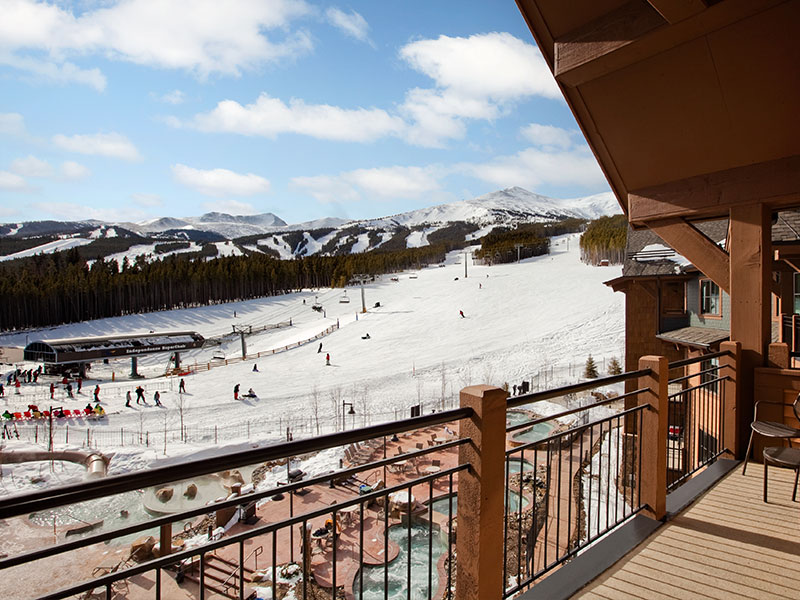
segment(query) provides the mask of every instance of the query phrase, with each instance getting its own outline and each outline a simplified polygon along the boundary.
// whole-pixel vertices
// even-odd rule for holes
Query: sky
[[[216,211],[238,214],[273,213],[290,224],[326,217],[374,218],[478,196],[513,185],[556,198],[574,198],[610,190],[513,0],[407,0],[403,2],[356,1],[344,4],[294,0],[81,0],[69,1],[0,0],[0,222],[93,219],[136,222],[162,216],[185,217]]]

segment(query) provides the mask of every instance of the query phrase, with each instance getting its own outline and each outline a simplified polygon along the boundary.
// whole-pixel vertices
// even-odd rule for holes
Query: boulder
[[[186,489],[183,495],[190,500],[192,500],[196,497],[198,490],[196,484],[192,483]]]
[[[174,491],[172,487],[166,487],[160,489],[156,491],[155,495],[158,500],[163,503],[167,502],[173,497]]]
[[[149,559],[152,555],[153,548],[156,544],[156,539],[152,536],[143,536],[135,540],[131,545],[131,549],[130,556],[140,561]]]

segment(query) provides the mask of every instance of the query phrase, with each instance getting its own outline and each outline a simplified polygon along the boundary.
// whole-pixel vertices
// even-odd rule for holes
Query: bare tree
[[[312,389],[311,396],[312,402],[312,406],[311,406],[316,429],[316,435],[319,436],[320,434],[319,409],[319,393],[316,383]]]
[[[446,394],[447,382],[445,366],[444,361],[441,364],[441,381],[440,379],[441,387],[441,411],[444,411],[446,408]]]
[[[362,416],[361,420],[362,424],[362,427],[366,427],[368,423],[367,424],[367,419],[370,413],[369,408],[369,388],[367,383],[364,383],[361,389],[359,397],[359,410]]]

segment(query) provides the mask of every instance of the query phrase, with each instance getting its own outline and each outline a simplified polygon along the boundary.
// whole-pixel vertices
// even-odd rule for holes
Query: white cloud
[[[64,178],[68,180],[76,180],[83,179],[89,176],[91,173],[90,169],[81,164],[74,161],[64,161],[61,166],[61,173]]]
[[[162,102],[174,105],[182,104],[185,100],[185,94],[180,90],[176,89],[162,95],[153,95],[156,99]]]
[[[80,13],[64,7],[63,3],[51,4],[28,0],[7,0],[3,5],[3,17],[0,21],[0,62],[59,81],[78,81],[102,90],[105,86],[105,79],[98,69],[83,69],[67,61],[70,56],[82,57],[93,55],[155,67],[187,70],[203,78],[214,73],[239,75],[243,69],[250,69],[308,52],[313,46],[309,33],[289,30],[292,22],[312,11],[304,0],[194,0],[190,6],[176,0],[124,0],[111,4],[103,3]]]
[[[71,62],[66,61],[60,62],[28,56],[21,56],[17,54],[2,51],[2,47],[0,44],[0,63],[13,68],[31,73],[37,78],[46,80],[61,84],[76,83],[88,85],[100,92],[104,91],[107,83],[106,78],[98,68],[83,69]]]
[[[348,36],[360,41],[369,43],[368,30],[369,32],[369,26],[363,16],[354,11],[348,14],[337,7],[329,7],[325,13],[330,23],[336,27]]]
[[[95,134],[67,136],[60,134],[53,136],[53,143],[60,148],[73,152],[90,155],[99,155],[131,161],[141,160],[141,156],[133,143],[124,135],[114,132],[106,134],[101,133]]]
[[[344,180],[341,177],[321,175],[317,176],[295,177],[290,182],[293,187],[303,189],[320,202],[326,203],[343,202],[351,202],[358,201],[361,197],[359,193],[352,184]]]
[[[400,56],[414,68],[432,78],[438,87],[448,89],[466,97],[505,100],[537,95],[554,99],[561,98],[561,94],[549,69],[537,48],[507,33],[494,33],[472,35],[468,38],[441,36],[437,39],[421,40],[409,43],[400,50]]]
[[[555,126],[532,123],[521,130],[522,135],[531,142],[538,147],[568,149],[572,144],[572,138],[573,132]]]
[[[409,91],[400,110],[412,123],[407,134],[407,140],[412,143],[427,146],[442,146],[446,140],[463,138],[466,131],[464,119],[495,119],[514,102],[537,96],[560,100],[561,95],[553,77],[537,48],[507,33],[490,33],[471,36],[467,38],[442,36],[436,39],[421,40],[409,43],[400,50],[400,57],[416,70],[430,77],[436,85],[430,89],[415,88]]]
[[[186,125],[206,132],[226,132],[261,136],[273,138],[282,133],[295,133],[328,140],[365,142],[389,135],[398,135],[406,126],[400,117],[393,116],[381,109],[346,109],[329,105],[310,105],[299,99],[293,99],[287,104],[262,92],[256,102],[244,106],[233,100],[221,101],[211,112],[198,114]],[[175,119],[168,121],[173,125],[181,125]]]
[[[528,148],[514,155],[498,157],[486,163],[465,163],[457,166],[456,170],[502,187],[519,186],[534,190],[543,185],[555,185],[595,187],[607,185],[605,178],[594,156],[585,148],[557,151],[550,151],[538,148]]]
[[[203,203],[203,208],[207,211],[213,211],[236,215],[256,214],[256,209],[251,204],[234,200],[222,200],[224,201],[219,201]]]
[[[232,195],[237,196],[250,196],[267,193],[271,187],[268,180],[252,173],[242,174],[225,169],[200,170],[192,168],[182,164],[177,164],[172,166],[173,175],[178,182],[205,195],[220,197]]]
[[[145,212],[137,208],[117,205],[103,208],[98,208],[81,204],[61,202],[37,202],[32,205],[34,211],[39,214],[50,214],[54,219],[73,220],[79,220],[92,219],[115,222],[120,221],[137,221],[142,220],[148,216]]]
[[[10,166],[11,171],[21,176],[28,177],[47,178],[52,176],[54,172],[53,167],[47,162],[30,155],[25,158],[15,159]]]
[[[24,178],[14,173],[6,171],[0,171],[0,190],[13,191],[21,191],[29,189]]]
[[[364,198],[376,200],[383,200],[417,198],[436,191],[440,189],[438,169],[431,167],[410,167],[392,166],[388,167],[355,170],[341,173],[335,176],[296,177],[291,180],[291,184],[308,192],[320,202],[353,202]]]
[[[136,204],[148,207],[155,207],[163,205],[163,198],[157,194],[147,193],[134,193],[130,195]]]
[[[21,136],[26,134],[23,116],[18,113],[0,113],[0,135],[10,135]]]

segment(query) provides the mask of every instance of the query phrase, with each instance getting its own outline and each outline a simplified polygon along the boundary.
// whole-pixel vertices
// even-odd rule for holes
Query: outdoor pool
[[[423,600],[432,597],[438,586],[437,564],[441,555],[447,551],[447,537],[436,524],[432,526],[432,536],[429,536],[429,522],[425,520],[412,520],[410,529],[411,541],[411,562],[410,597],[408,587],[408,539],[409,529],[406,523],[389,527],[388,538],[399,546],[399,555],[388,564],[388,570],[382,565],[364,566],[359,574],[355,576],[353,583],[353,592],[356,599],[371,600],[381,600],[385,598],[392,600]],[[363,573],[363,597],[360,592],[360,579]],[[431,591],[428,590],[428,581],[429,567],[431,576]],[[431,545],[431,560],[429,560],[429,538]]]
[[[432,503],[433,510],[447,516],[449,513],[449,496],[436,499]],[[513,490],[509,490],[508,501],[509,499],[509,508],[507,512],[517,512],[519,509],[519,494]],[[452,495],[453,516],[456,516],[457,512],[457,494]],[[524,508],[528,506],[529,502],[528,497],[522,496],[522,507]]]
[[[512,439],[516,442],[521,442],[525,443],[534,442],[544,439],[552,433],[556,427],[551,423],[538,423],[538,424],[514,434]]]
[[[519,473],[523,471],[527,472],[534,469],[534,465],[527,460],[516,458],[507,458],[508,470],[509,474]]]

